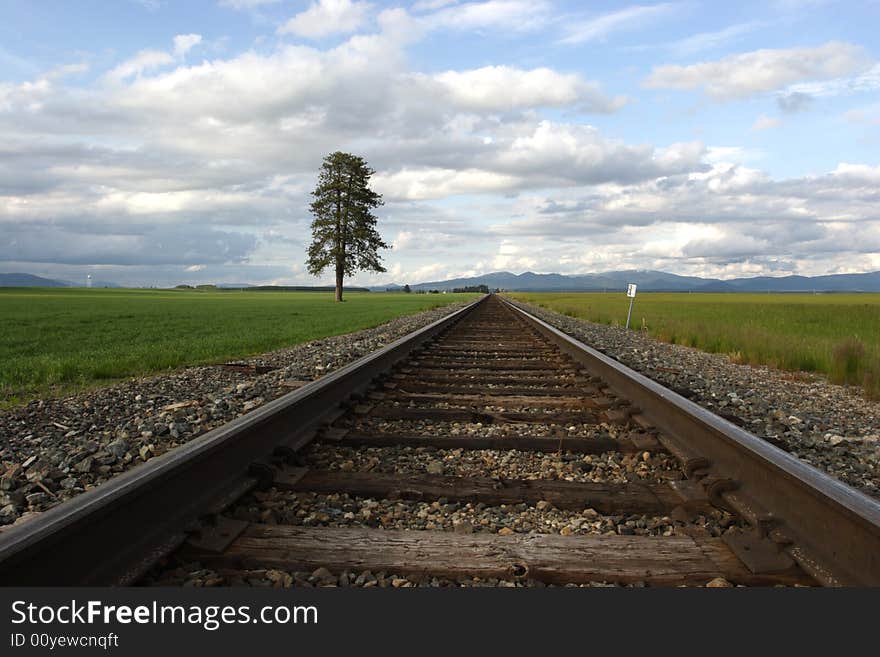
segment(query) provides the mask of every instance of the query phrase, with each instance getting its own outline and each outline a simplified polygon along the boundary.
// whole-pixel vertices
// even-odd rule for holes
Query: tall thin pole
[[[634,300],[634,296],[630,298],[630,302],[628,314],[625,328],[628,329],[630,324],[630,322],[633,306]]]

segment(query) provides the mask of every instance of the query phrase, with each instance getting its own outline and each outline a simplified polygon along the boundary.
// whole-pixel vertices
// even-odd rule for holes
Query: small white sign
[[[628,284],[626,294],[627,297],[634,298],[636,295],[637,284]]]

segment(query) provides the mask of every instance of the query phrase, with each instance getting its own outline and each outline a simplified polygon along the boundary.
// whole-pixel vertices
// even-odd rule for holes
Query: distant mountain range
[[[25,273],[0,273],[0,287],[69,287],[74,285],[70,282],[45,278]]]
[[[412,291],[444,290],[485,285],[491,290],[572,292],[577,291],[623,291],[629,283],[637,283],[639,291],[676,292],[880,292],[880,271],[860,274],[840,274],[811,277],[801,276],[738,278],[728,280],[683,276],[658,271],[642,270],[626,270],[591,274],[570,276],[553,273],[549,274],[496,272],[474,277],[411,284]],[[55,280],[24,273],[0,273],[0,287],[82,287],[82,285],[63,280]],[[226,283],[216,287],[229,289],[254,288],[273,289],[273,286],[254,286],[244,283]],[[398,290],[404,286],[397,284],[368,288],[373,291]],[[93,281],[92,287],[120,287],[113,282]],[[318,287],[290,286],[284,289],[318,289]],[[347,287],[350,291],[361,290],[366,288]]]
[[[641,270],[627,270],[570,276],[553,273],[549,274],[496,272],[474,277],[428,282],[410,285],[413,291],[446,290],[486,284],[489,288],[516,291],[552,291],[556,292],[579,291],[624,291],[629,283],[637,283],[639,291],[676,292],[880,292],[880,271],[861,274],[842,274],[811,277],[799,276],[741,278],[725,280],[675,275],[659,271]],[[402,289],[400,284],[371,287],[375,291]]]
[[[26,273],[0,273],[0,287],[84,287],[84,285],[62,280],[50,279]],[[92,280],[91,287],[98,288],[121,287],[113,282]]]

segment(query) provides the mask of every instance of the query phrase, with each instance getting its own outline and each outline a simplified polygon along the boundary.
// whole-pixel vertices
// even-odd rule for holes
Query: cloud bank
[[[463,3],[423,2],[411,10],[385,9],[352,0],[318,0],[277,26],[277,42],[213,57],[201,34],[183,33],[76,79],[90,67],[75,63],[25,81],[0,83],[0,261],[2,268],[73,275],[83,267],[106,267],[123,281],[233,280],[314,283],[302,269],[310,219],[306,208],[322,157],[337,148],[362,154],[377,171],[373,184],[387,199],[379,226],[395,247],[388,255],[389,276],[357,276],[358,283],[403,282],[505,268],[571,273],[632,266],[717,276],[796,270],[805,273],[880,268],[880,165],[844,161],[823,174],[777,180],[745,163],[742,148],[689,139],[650,143],[628,141],[597,124],[628,111],[636,102],[578,71],[543,65],[492,63],[425,70],[413,64],[409,50],[432,33],[457,34],[466,31],[552,29],[552,7],[544,2],[509,0]],[[872,85],[877,67],[862,47],[833,40],[817,47],[754,50],[693,64],[656,65],[642,81],[650,89],[696,91],[728,104],[769,93],[764,113],[752,112],[743,132],[766,135],[781,132],[788,121],[810,111],[814,98]],[[634,7],[555,28],[563,45],[583,44],[663,18],[676,8],[668,4]],[[684,51],[693,52],[752,30],[752,22],[691,39]],[[865,103],[839,120],[859,126],[877,126],[877,103]],[[250,10],[266,3],[253,0],[227,0],[225,7]],[[782,119],[767,115],[778,106]]]

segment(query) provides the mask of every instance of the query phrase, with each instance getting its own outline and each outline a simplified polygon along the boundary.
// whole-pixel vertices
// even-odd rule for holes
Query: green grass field
[[[630,327],[641,330],[643,322],[649,334],[663,341],[690,346],[709,352],[729,354],[736,362],[768,365],[785,370],[815,372],[827,375],[833,382],[862,385],[868,397],[880,398],[880,294],[691,294],[641,293],[636,298]],[[574,317],[605,324],[625,325],[629,301],[623,293],[606,294],[592,293],[514,293],[515,298]]]
[[[319,338],[374,327],[400,315],[408,314],[475,297],[471,294],[432,295],[373,293],[347,293],[345,303],[335,304],[332,293],[305,292],[179,291],[122,289],[70,289],[0,288],[0,404],[6,405],[39,396],[99,382],[202,363],[219,362],[252,355]]]

